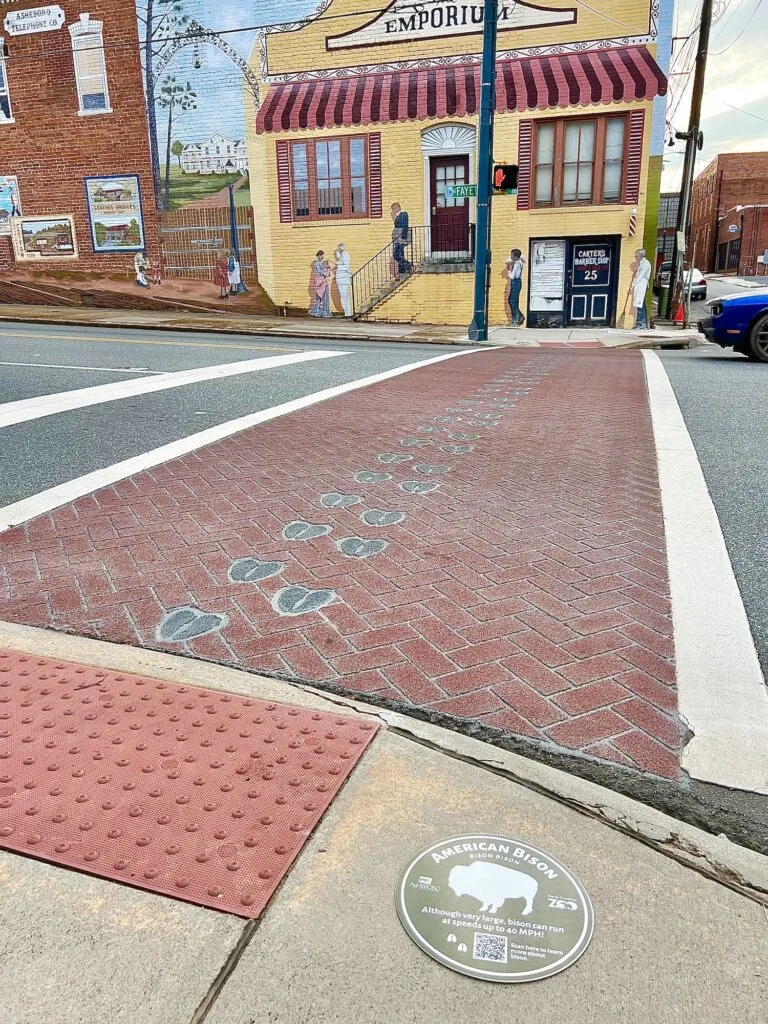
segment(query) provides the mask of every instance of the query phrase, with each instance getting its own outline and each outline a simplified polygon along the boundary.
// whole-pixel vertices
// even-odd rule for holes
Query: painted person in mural
[[[241,292],[247,291],[241,279],[241,270],[239,261],[234,251],[230,249],[228,257],[228,269],[229,291],[230,295],[235,295]]]
[[[394,276],[399,280],[411,273],[414,265],[405,257],[406,247],[411,241],[408,213],[402,209],[399,201],[391,204],[391,215],[394,225],[392,233],[393,255],[396,266],[396,272]]]
[[[511,315],[512,326],[522,326],[525,321],[525,317],[522,312],[519,304],[523,281],[523,274],[525,261],[520,250],[516,248],[511,250],[510,256],[506,262],[507,272],[510,284],[508,299]]]
[[[351,257],[343,242],[339,242],[334,257],[336,265],[335,278],[344,314],[346,318],[351,318],[353,314],[351,287]]]
[[[220,289],[219,299],[228,299],[230,292],[229,267],[229,261],[227,253],[222,250],[217,255],[214,271],[214,282]]]
[[[636,315],[635,329],[648,329],[648,318],[646,304],[646,296],[650,280],[652,268],[650,262],[647,258],[645,249],[640,248],[635,253],[635,268],[631,287]]]
[[[319,250],[310,266],[309,289],[310,304],[308,312],[310,316],[321,318],[331,318],[330,299],[330,282],[334,273],[330,264],[326,258],[323,250]]]
[[[143,251],[135,253],[134,262],[135,282],[137,286],[142,287],[149,288],[150,286],[147,275],[151,268],[151,264]]]

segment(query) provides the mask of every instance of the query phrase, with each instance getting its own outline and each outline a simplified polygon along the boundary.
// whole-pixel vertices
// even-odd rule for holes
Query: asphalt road
[[[309,343],[304,339],[284,339],[71,327],[0,324],[0,405],[80,389],[138,380],[160,374],[243,361],[322,351],[341,355],[254,371],[81,408],[4,427],[0,432],[0,508],[48,488],[211,427],[326,389],[411,363],[458,351],[455,346],[383,344],[353,342],[351,346],[328,342]]]
[[[697,453],[721,526],[749,619],[764,674],[768,679],[768,418],[765,413],[768,390],[768,365],[752,362],[727,350],[708,345],[691,351],[666,351],[661,355]]]

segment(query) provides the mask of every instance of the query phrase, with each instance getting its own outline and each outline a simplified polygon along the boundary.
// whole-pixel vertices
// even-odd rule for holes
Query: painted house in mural
[[[238,172],[244,174],[248,171],[247,148],[244,139],[232,140],[217,133],[204,143],[186,145],[181,155],[181,166],[184,173],[208,174],[213,173],[221,174]]]
[[[341,240],[351,252],[355,314],[390,320],[468,323],[472,313],[474,199],[459,196],[455,185],[476,183],[480,51],[482,44],[482,4],[443,0],[420,6],[401,0],[360,5],[358,0],[329,0],[304,22],[263,31],[250,60],[262,83],[258,114],[247,126],[249,168],[263,187],[253,191],[260,281],[276,304],[305,305],[310,261],[319,248],[331,255]],[[498,323],[508,318],[506,257],[514,246],[528,258],[522,304],[531,326],[606,325],[621,319],[635,249],[642,245],[645,222],[653,251],[661,160],[662,132],[671,0],[593,0],[589,7],[570,0],[510,3],[499,0],[494,160],[519,166],[518,194],[493,198],[491,320]],[[416,272],[399,283],[393,278],[391,204],[408,211],[411,229],[407,255]]]
[[[0,44],[0,205],[9,216],[0,218],[0,268],[6,278],[41,266],[126,275],[136,251],[144,247],[152,260],[159,259],[158,217],[154,201],[135,8],[133,4],[90,0],[86,8],[75,0],[58,0],[64,16],[45,25],[14,17],[31,4],[14,0],[2,4],[5,32]]]

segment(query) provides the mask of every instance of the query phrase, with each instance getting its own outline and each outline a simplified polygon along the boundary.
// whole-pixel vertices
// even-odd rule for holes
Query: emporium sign
[[[327,49],[331,50],[483,33],[483,0],[416,0],[394,0],[387,8],[361,28],[326,40]],[[571,24],[577,22],[576,8],[553,9],[513,0],[498,0],[498,31],[524,29],[559,24]]]
[[[50,5],[28,9],[11,11],[6,14],[4,21],[4,27],[10,36],[15,36],[59,30],[64,24],[65,16],[61,7],[57,5]]]

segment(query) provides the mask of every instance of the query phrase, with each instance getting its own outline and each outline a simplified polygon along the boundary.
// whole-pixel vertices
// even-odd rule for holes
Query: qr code
[[[502,963],[507,963],[507,937],[502,935],[492,935],[479,932],[475,932],[474,937],[473,959],[477,959]]]

